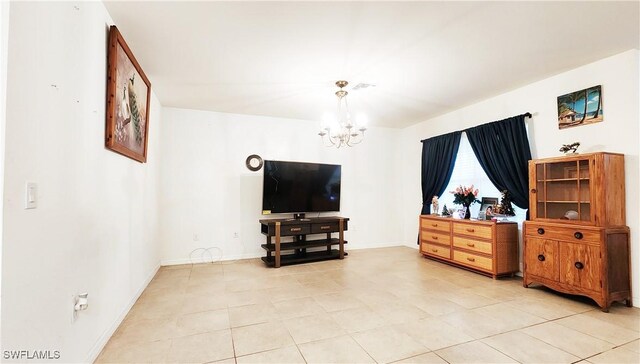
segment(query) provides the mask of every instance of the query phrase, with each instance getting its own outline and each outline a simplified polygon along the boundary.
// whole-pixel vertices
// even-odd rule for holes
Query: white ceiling
[[[350,82],[348,89],[360,82],[376,84],[377,87],[351,91],[348,98],[352,113],[365,112],[371,126],[404,127],[547,77],[632,48],[639,48],[639,2],[434,2],[105,2],[107,9],[152,83],[152,87],[164,106],[320,121],[325,113],[335,109],[334,82],[343,78]]]

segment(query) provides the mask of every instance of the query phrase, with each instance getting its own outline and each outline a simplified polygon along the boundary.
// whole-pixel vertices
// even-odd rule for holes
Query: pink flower
[[[476,188],[473,193],[475,197],[476,196],[477,196],[479,192],[478,188],[477,190]]]

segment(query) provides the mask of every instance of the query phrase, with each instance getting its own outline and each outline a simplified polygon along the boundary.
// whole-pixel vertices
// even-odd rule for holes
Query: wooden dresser
[[[518,263],[518,227],[516,222],[500,222],[452,219],[431,215],[420,215],[420,252],[427,257],[475,271],[479,273],[492,276],[494,279],[499,276],[512,275],[519,270]]]
[[[625,223],[624,155],[602,152],[536,160],[529,161],[530,209],[530,220],[524,223],[524,287],[537,283],[561,292],[591,297],[606,313],[613,301],[626,300],[627,307],[631,305],[629,229]]]

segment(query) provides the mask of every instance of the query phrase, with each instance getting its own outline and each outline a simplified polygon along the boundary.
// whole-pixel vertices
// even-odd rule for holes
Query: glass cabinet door
[[[573,220],[584,221],[591,221],[590,180],[590,167],[589,158],[571,161],[561,162],[541,163],[536,165],[536,215],[532,218]]]

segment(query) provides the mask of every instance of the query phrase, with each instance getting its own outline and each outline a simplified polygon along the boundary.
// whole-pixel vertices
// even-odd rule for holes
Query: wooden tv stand
[[[266,235],[267,243],[260,246],[267,251],[266,257],[260,258],[269,266],[278,268],[282,265],[294,264],[333,259],[343,259],[346,254],[343,246],[348,242],[344,240],[344,233],[348,228],[348,218],[333,216],[331,217],[324,217],[301,219],[265,219],[259,220],[262,234]],[[307,235],[325,234],[322,238],[308,240]],[[326,249],[322,250],[308,251],[308,249],[326,247]],[[282,239],[291,237],[292,241],[286,242]],[[339,233],[337,238],[332,237],[332,233]],[[333,245],[338,245],[338,249],[332,249]],[[288,251],[284,255],[282,251]]]

